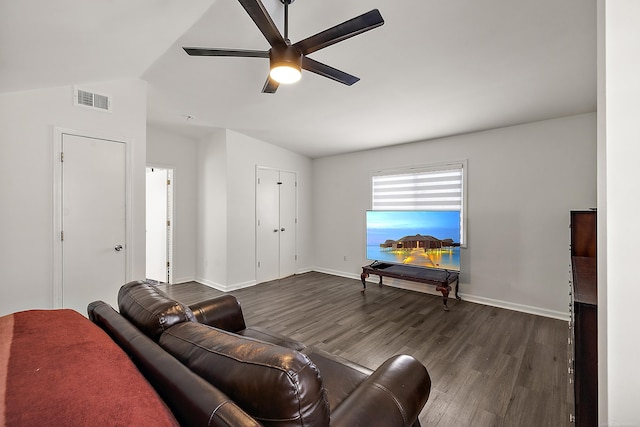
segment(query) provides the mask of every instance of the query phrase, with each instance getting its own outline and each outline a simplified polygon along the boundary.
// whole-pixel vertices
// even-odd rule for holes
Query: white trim
[[[170,194],[166,195],[171,198],[171,210],[167,212],[168,220],[170,220],[169,233],[169,239],[167,243],[168,247],[167,259],[170,264],[168,283],[170,284],[179,283],[174,277],[175,264],[174,263],[175,237],[176,205],[177,196],[176,195],[175,177],[177,173],[176,170],[176,166],[168,164],[156,163],[147,163],[145,168],[156,168],[171,171],[171,177]],[[145,176],[145,192],[146,190],[146,174]]]
[[[194,281],[205,285],[223,292],[227,292],[231,291],[245,288],[253,286],[257,284],[255,280],[239,283],[231,285],[223,285],[209,280],[201,277],[196,277]]]
[[[195,276],[186,276],[184,277],[179,277],[175,279],[173,284],[179,284],[196,281]]]
[[[476,296],[464,293],[458,293],[464,301],[486,305],[535,315],[552,318],[564,321],[569,321],[569,313],[552,310],[526,305]],[[470,286],[467,284],[462,284],[463,287]]]
[[[62,308],[62,244],[60,237],[62,230],[62,214],[61,210],[62,184],[61,179],[62,165],[60,159],[63,135],[71,135],[86,138],[105,140],[125,144],[125,210],[126,214],[125,225],[125,246],[126,250],[125,265],[125,282],[131,281],[133,274],[133,256],[135,249],[132,236],[133,225],[132,220],[133,209],[132,182],[132,157],[133,139],[103,135],[93,132],[87,132],[54,126],[53,130],[52,181],[53,230],[52,249],[52,308]]]
[[[396,167],[387,169],[371,170],[371,176],[379,176],[400,174],[417,173],[422,171],[427,172],[431,172],[440,170],[444,170],[461,167],[466,168],[467,162],[467,158],[455,161],[427,164],[414,165],[402,167]]]

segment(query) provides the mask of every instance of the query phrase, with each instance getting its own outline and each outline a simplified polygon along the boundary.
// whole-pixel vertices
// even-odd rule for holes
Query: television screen
[[[383,262],[408,264],[425,267],[460,271],[460,211],[391,211],[371,210],[366,212],[366,256],[368,260]]]

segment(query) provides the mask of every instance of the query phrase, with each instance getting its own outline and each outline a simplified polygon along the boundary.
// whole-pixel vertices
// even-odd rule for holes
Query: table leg
[[[363,288],[361,291],[361,292],[363,295],[366,289],[366,284],[365,280],[368,276],[369,278],[369,274],[363,271],[361,274],[361,279],[363,287]]]
[[[457,300],[461,300],[461,298],[458,294],[459,284],[459,279],[457,279],[455,283],[456,283],[455,292],[455,296]]]
[[[448,305],[447,304],[449,292],[451,289],[451,287],[447,285],[437,285],[436,290],[441,292],[443,296],[443,301],[444,311],[449,311]]]

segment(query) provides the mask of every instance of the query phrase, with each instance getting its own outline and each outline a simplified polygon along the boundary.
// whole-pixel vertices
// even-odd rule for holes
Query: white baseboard
[[[322,268],[320,267],[311,267],[313,268],[309,271],[313,271],[328,274],[347,278],[360,280],[360,275],[358,274],[348,273],[340,271]]]
[[[256,285],[258,283],[254,280],[250,280],[252,281],[241,282],[243,283],[238,283],[230,285],[227,286],[228,291],[231,291],[249,287]]]
[[[178,284],[185,283],[193,281],[197,281],[196,280],[194,276],[188,276],[190,277],[186,277],[174,278],[172,284]]]
[[[205,285],[223,292],[227,292],[226,290],[226,286],[209,280],[201,277],[196,277],[195,280],[197,282]]]
[[[215,289],[223,292],[227,292],[253,286],[257,283],[255,280],[229,285],[223,285],[209,280],[201,277],[197,277],[193,280],[195,281]]]
[[[557,311],[505,301],[488,298],[465,293],[459,291],[459,296],[466,301],[525,313],[567,321],[569,320],[569,313]],[[384,285],[428,294],[432,295],[441,296],[441,293],[430,287],[425,287],[417,283],[413,282],[390,278],[384,278]],[[360,280],[360,275],[323,268],[318,267],[314,267],[312,271],[348,278]],[[367,284],[371,283],[376,285],[380,282],[377,276],[366,279]],[[466,289],[470,284],[460,283],[461,289]],[[449,299],[455,299],[455,295],[453,291],[449,295]]]
[[[565,321],[569,321],[569,312],[562,312],[531,306],[520,304],[472,295],[464,293],[460,293],[461,298],[466,301],[512,310],[540,316],[552,318]]]

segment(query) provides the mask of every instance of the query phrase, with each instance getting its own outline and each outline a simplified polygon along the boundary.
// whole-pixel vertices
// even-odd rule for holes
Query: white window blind
[[[372,210],[428,210],[459,211],[461,220],[461,244],[466,241],[465,222],[465,176],[466,162],[410,168],[398,170],[376,171],[372,173]]]

